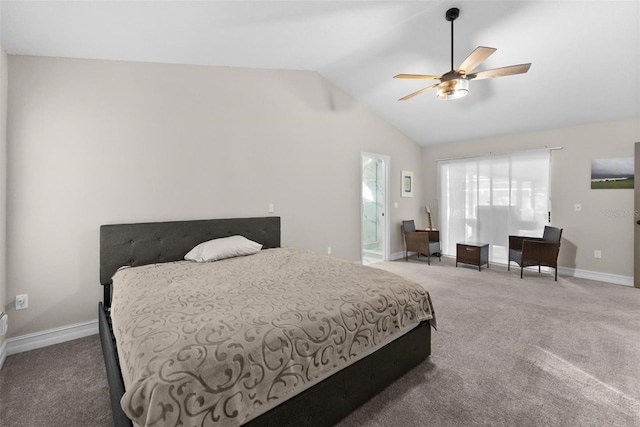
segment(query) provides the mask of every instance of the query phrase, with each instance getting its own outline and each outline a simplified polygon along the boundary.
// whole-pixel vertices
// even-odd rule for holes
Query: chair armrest
[[[525,236],[521,236],[509,235],[509,249],[522,250],[523,248],[523,244],[525,240],[532,241],[543,241],[542,238],[531,237]]]

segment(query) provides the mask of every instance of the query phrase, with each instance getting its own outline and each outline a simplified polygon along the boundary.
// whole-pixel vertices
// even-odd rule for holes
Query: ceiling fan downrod
[[[451,71],[455,70],[454,69],[454,22],[459,16],[459,12],[460,12],[458,8],[451,8],[447,10],[445,17],[447,21],[451,21]]]

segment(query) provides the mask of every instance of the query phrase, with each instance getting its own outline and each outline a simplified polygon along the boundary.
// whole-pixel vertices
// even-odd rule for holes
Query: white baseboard
[[[98,333],[98,320],[74,324],[39,332],[16,337],[7,339],[3,344],[2,349],[7,348],[4,352],[6,356],[60,343],[84,337]],[[0,353],[0,362],[3,362],[2,353]]]
[[[0,371],[6,359],[7,355],[7,341],[5,340],[0,347]]]
[[[630,276],[625,276],[608,273],[597,272],[593,271],[562,267],[558,267],[558,274],[562,276],[567,276],[599,281],[614,284],[634,287],[634,278]]]

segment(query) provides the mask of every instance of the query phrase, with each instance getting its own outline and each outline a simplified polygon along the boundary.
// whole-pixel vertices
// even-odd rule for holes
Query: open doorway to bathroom
[[[388,199],[387,189],[388,185],[388,173],[390,160],[389,156],[367,153],[362,153],[361,158],[361,232],[362,264],[366,265],[382,261],[389,260],[388,233],[388,217],[387,213]]]

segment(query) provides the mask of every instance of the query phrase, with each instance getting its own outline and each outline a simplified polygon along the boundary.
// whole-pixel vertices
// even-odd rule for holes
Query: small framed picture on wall
[[[413,197],[414,184],[413,173],[412,171],[402,171],[401,180],[401,197]]]

